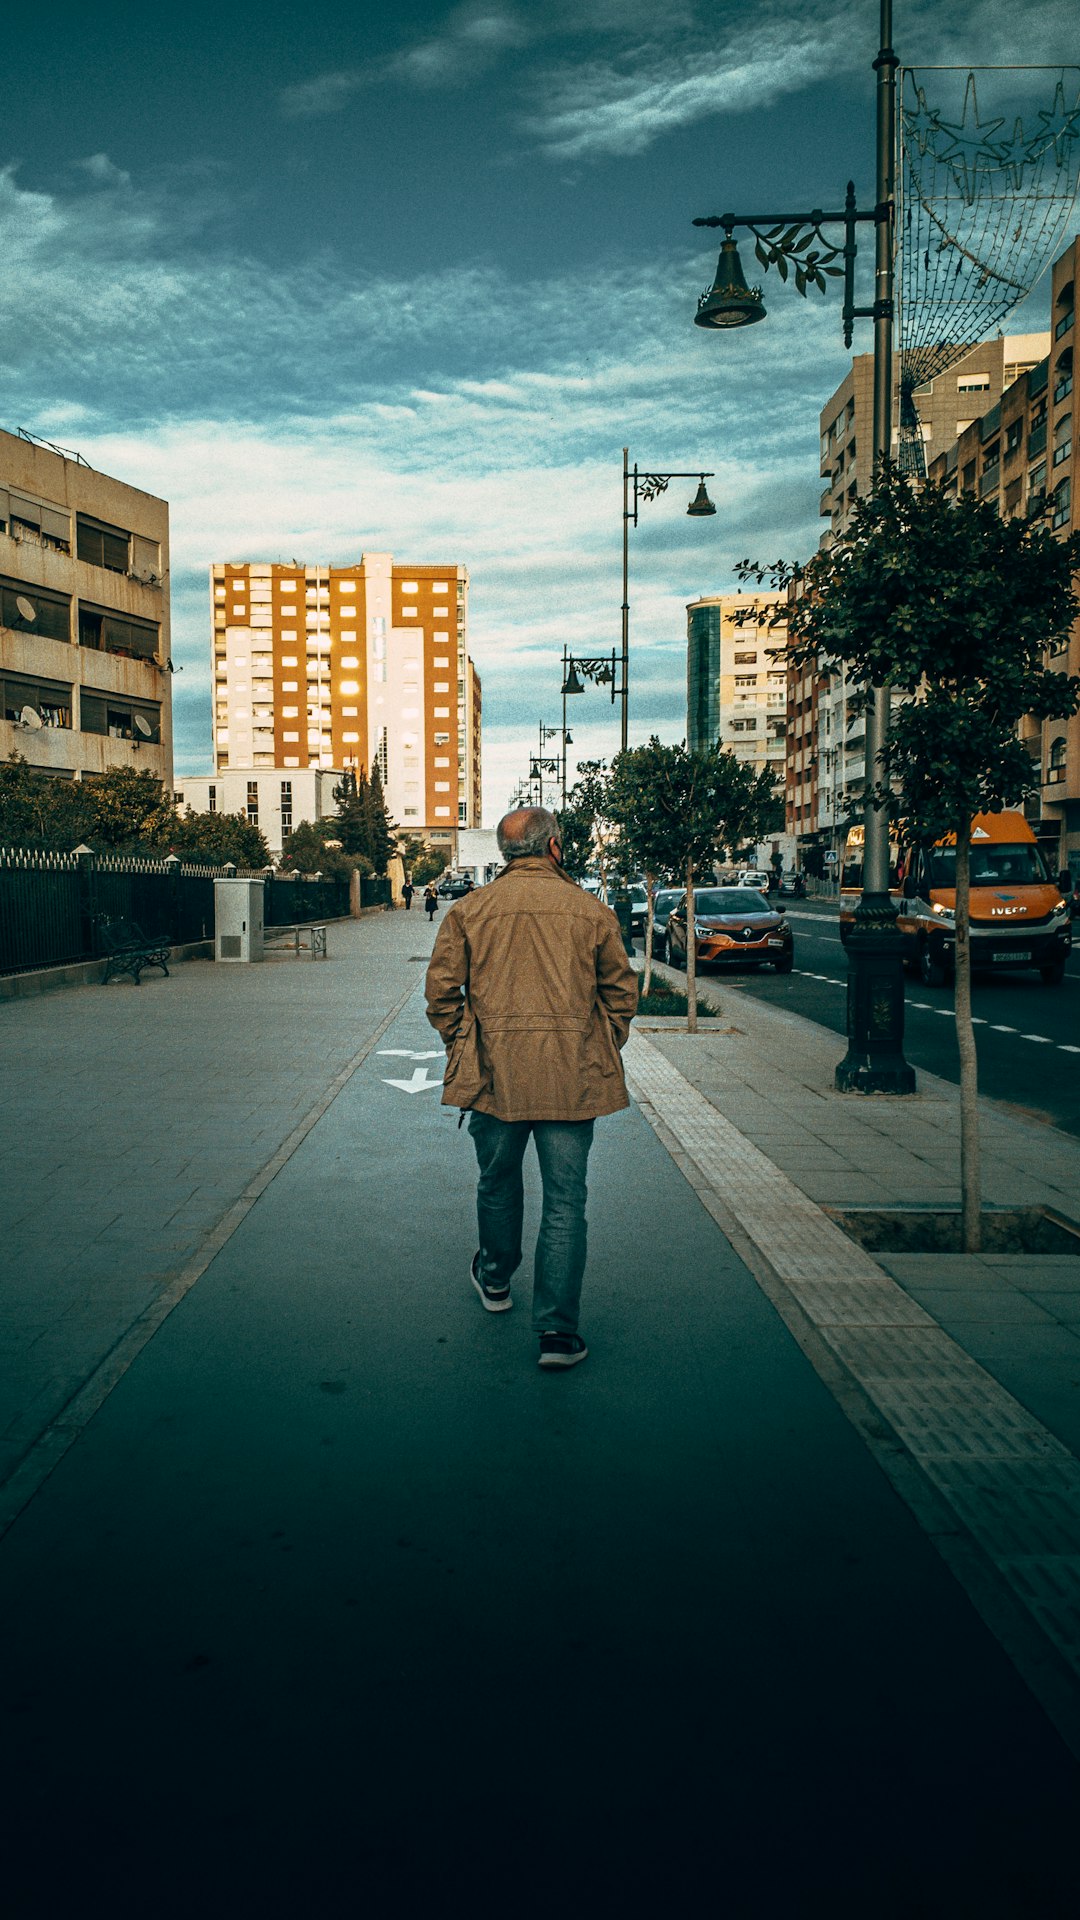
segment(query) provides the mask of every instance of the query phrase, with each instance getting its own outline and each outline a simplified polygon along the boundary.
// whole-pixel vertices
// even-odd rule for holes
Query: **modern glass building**
[[[718,740],[720,729],[721,626],[722,608],[719,599],[700,601],[689,606],[687,612],[687,741],[691,752],[706,748]]]

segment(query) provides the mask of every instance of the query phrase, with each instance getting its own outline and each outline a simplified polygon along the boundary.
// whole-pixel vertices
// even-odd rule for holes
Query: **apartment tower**
[[[703,596],[687,605],[687,740],[692,752],[719,742],[756,770],[772,769],[779,792],[784,783],[787,703],[786,627],[768,624],[773,601],[766,595],[732,593]]]
[[[468,571],[459,565],[398,565],[389,553],[364,553],[356,566],[310,566],[293,563],[216,563],[212,569],[215,770],[280,770],[379,767],[390,812],[403,831],[451,842],[458,827],[480,824],[480,683],[467,649]]]
[[[167,503],[90,468],[78,455],[0,430],[0,760],[18,753],[38,775],[86,781],[118,767],[148,768],[168,790],[172,787],[171,673],[168,588],[169,530]]]

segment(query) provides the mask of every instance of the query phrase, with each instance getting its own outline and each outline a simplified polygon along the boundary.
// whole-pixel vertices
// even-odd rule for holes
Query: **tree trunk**
[[[688,1009],[687,1016],[687,1031],[693,1033],[697,1032],[696,953],[694,872],[694,864],[692,860],[687,861],[687,892],[686,905],[687,925],[686,980]]]
[[[955,926],[955,1017],[960,1066],[960,1094],[962,1242],[965,1253],[978,1253],[981,1249],[981,1184],[976,1047],[971,1012],[970,887],[970,819],[958,823],[956,854]]]
[[[655,874],[646,873],[647,907],[642,994],[647,996],[651,986],[653,955],[654,927]]]

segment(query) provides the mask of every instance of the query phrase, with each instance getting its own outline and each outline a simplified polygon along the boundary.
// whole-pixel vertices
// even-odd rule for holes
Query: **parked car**
[[[778,890],[780,894],[793,897],[805,897],[805,877],[801,871],[792,870],[782,873]]]
[[[710,965],[771,964],[779,974],[793,970],[793,937],[782,906],[770,906],[754,888],[734,887],[695,889],[695,928],[697,965],[703,970]],[[664,939],[664,958],[670,965],[685,968],[687,953],[686,895],[682,892],[667,917]]]
[[[757,889],[767,894],[770,890],[771,884],[771,876],[769,872],[763,869],[744,869],[738,875],[736,884],[740,887]]]
[[[438,885],[437,892],[441,897],[454,900],[461,898],[474,889],[474,883],[470,877],[457,875],[453,875],[446,878]]]
[[[654,954],[658,957],[662,954],[664,936],[670,911],[683,896],[683,890],[677,887],[657,889],[654,900],[654,924],[653,947]]]

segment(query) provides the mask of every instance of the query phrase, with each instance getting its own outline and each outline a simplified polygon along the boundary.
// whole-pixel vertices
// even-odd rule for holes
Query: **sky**
[[[819,540],[818,412],[847,370],[837,298],[800,297],[768,274],[766,324],[717,336],[692,325],[697,296],[713,280],[717,238],[692,226],[695,215],[841,205],[847,178],[872,205],[878,0],[553,0],[547,5],[475,0],[465,5],[199,0],[173,8],[60,2],[22,17],[5,36],[5,110],[0,131],[0,426],[31,430],[170,502],[176,775],[211,769],[209,564],[220,559],[354,563],[364,549],[470,569],[470,647],[484,685],[484,820],[494,823],[527,770],[539,725],[559,723],[562,649],[597,656],[620,644],[622,447],[642,469],[710,470],[715,519],[685,517],[696,483],[675,481],[630,530],[631,739],[685,736],[685,603],[732,587],[738,559],[806,556]],[[894,41],[904,62],[1060,63],[1080,53],[1073,0],[895,0]],[[599,689],[571,703],[571,764],[617,750],[618,710]],[[1009,327],[1044,326],[1031,301]]]

